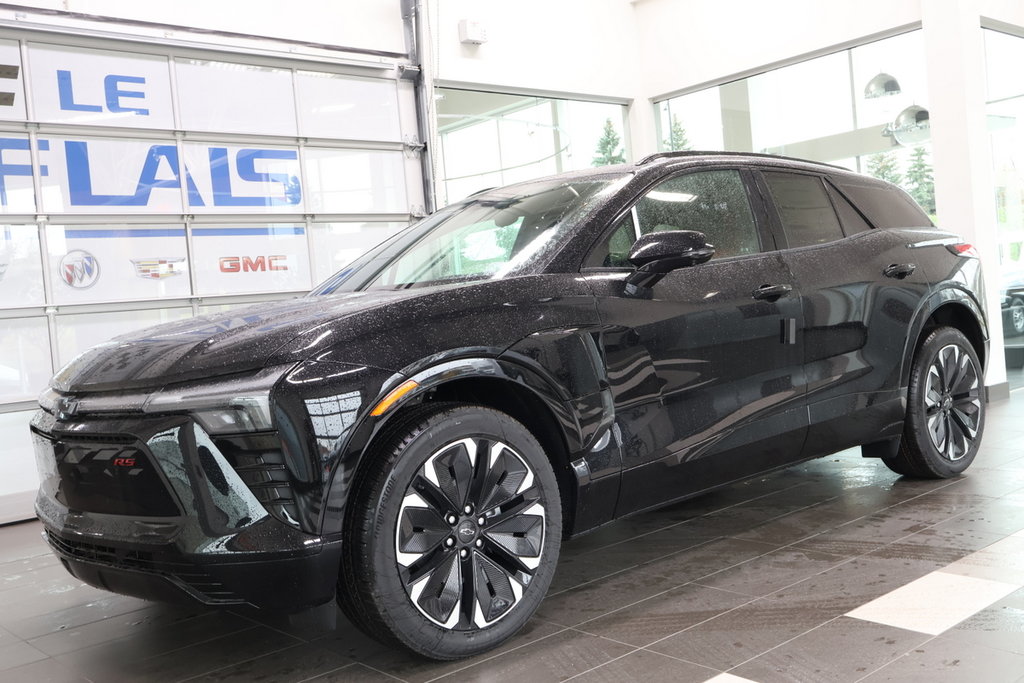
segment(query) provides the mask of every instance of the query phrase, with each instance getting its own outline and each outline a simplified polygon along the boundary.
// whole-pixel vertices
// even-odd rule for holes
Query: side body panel
[[[673,271],[647,292],[649,299],[625,295],[622,275],[596,274],[589,276],[605,328],[600,340],[623,442],[623,484],[616,515],[628,514],[791,462],[799,456],[806,428],[801,346],[786,331],[800,324],[800,300],[794,285],[790,294],[775,301],[754,299],[753,293],[760,285],[793,284],[792,277],[777,251],[722,260]]]
[[[805,369],[807,379],[809,431],[806,447],[808,455],[830,452],[878,438],[898,435],[901,429],[905,403],[905,386],[901,381],[902,364],[911,326],[932,285],[926,269],[924,250],[908,248],[908,236],[893,230],[874,230],[833,242],[783,251],[783,257],[795,276],[803,297]],[[913,266],[913,272],[901,278],[885,275],[888,267],[902,264]]]

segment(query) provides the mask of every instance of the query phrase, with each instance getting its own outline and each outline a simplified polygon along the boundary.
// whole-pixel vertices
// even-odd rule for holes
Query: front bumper
[[[339,568],[340,542],[305,533],[269,514],[202,429],[186,416],[155,417],[137,416],[113,419],[72,418],[61,421],[41,410],[32,421],[32,433],[41,482],[35,509],[44,526],[46,540],[68,570],[86,583],[119,593],[163,601],[190,600],[212,605],[248,604],[264,608],[293,610],[327,602],[333,597]]]

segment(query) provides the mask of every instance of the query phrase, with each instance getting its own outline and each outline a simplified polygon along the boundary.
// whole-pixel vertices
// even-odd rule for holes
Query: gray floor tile
[[[643,600],[653,595],[665,592],[680,584],[674,580],[662,576],[652,575],[636,569],[631,569],[612,576],[585,584],[577,588],[549,596],[542,602],[537,614],[539,619],[566,626],[572,626],[595,618],[617,609]]]
[[[617,683],[630,680],[644,681],[644,683],[696,683],[706,681],[719,673],[711,669],[645,650],[638,650],[581,674],[573,679],[574,683]]]
[[[84,649],[65,655],[57,656],[57,660],[95,680],[113,683],[140,681],[151,683],[168,683],[202,675],[294,646],[301,641],[262,626],[255,627],[197,643],[188,647],[145,658],[139,658],[121,641]]]
[[[51,658],[47,658],[26,665],[4,671],[0,677],[7,683],[100,683],[103,679],[90,679],[81,672]]]
[[[845,617],[841,617],[798,637],[729,671],[733,675],[762,683],[810,683],[855,681],[930,639],[929,635]]]
[[[678,585],[698,580],[751,559],[774,551],[778,546],[772,544],[735,538],[722,538],[641,565],[640,570],[668,578]]]
[[[429,660],[394,646],[378,647],[372,654],[358,659],[373,669],[413,683],[428,681],[493,659],[507,652],[522,651],[545,639],[567,630],[562,627],[537,619],[533,619],[511,639],[496,649],[471,658],[456,661],[440,662]]]
[[[351,664],[351,660],[318,644],[304,643],[260,657],[255,658],[220,669],[191,680],[198,683],[237,682],[248,682],[262,679],[285,683],[296,683],[341,669]]]
[[[779,549],[698,580],[698,584],[755,597],[759,597],[794,584],[808,577],[825,571],[845,561],[842,557],[793,547]]]
[[[649,645],[648,649],[721,671],[734,667],[833,619],[837,610],[817,601],[799,601],[760,599]]]
[[[107,643],[120,643],[128,638],[132,643],[131,655],[119,655],[123,658],[135,659],[157,655],[252,627],[252,622],[227,612],[208,610],[202,607],[186,608],[168,605],[152,604],[141,609],[75,627],[64,629],[28,640],[32,645],[51,656],[63,655]]]
[[[492,683],[513,683],[559,681],[580,674],[631,651],[629,646],[579,631],[567,630],[523,647],[449,674],[438,680],[463,682],[478,681]]]
[[[639,647],[645,646],[706,621],[711,620],[725,612],[750,601],[751,597],[694,584],[688,584],[577,626],[580,630]]]
[[[47,544],[42,538],[42,526],[37,520],[15,524],[7,525],[0,527],[0,533],[5,541],[0,546],[0,563],[6,563],[11,561],[46,555],[52,555]]]
[[[356,663],[309,679],[309,683],[392,683],[401,680],[361,664]]]
[[[12,642],[8,642],[0,645],[0,672],[19,667],[34,662],[46,659],[47,655],[31,645],[19,640]],[[5,676],[0,673],[0,677]]]
[[[887,664],[863,679],[867,683],[959,683],[981,681],[988,683],[1016,683],[1024,674],[1024,655],[945,637],[939,636],[915,648],[906,655]]]

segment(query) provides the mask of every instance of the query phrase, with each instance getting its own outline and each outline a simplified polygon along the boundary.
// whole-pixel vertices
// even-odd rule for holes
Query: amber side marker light
[[[376,417],[382,415],[404,396],[419,386],[418,383],[412,380],[407,380],[386,395],[371,411],[370,415]]]

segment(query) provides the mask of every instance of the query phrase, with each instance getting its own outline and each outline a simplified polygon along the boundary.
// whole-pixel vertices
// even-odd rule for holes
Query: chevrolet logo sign
[[[79,407],[79,401],[76,399],[66,397],[59,399],[56,403],[56,408],[57,418],[62,421],[73,417],[77,414]]]
[[[135,272],[138,277],[145,279],[162,279],[183,274],[185,257],[169,257],[163,258],[132,259],[135,268]]]

